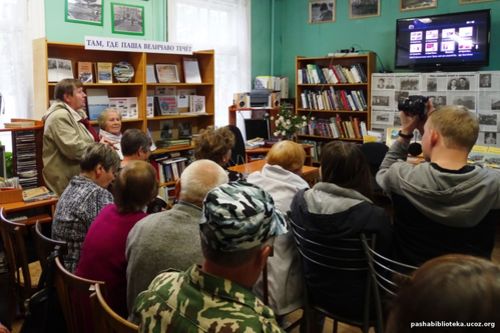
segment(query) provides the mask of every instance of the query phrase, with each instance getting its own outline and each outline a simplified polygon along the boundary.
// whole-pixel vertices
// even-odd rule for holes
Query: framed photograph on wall
[[[65,0],[65,21],[68,22],[96,25],[103,26],[103,11],[102,0],[89,1],[71,0]]]
[[[437,0],[423,0],[425,1],[419,0],[401,0],[400,7],[401,11],[407,11],[424,9],[435,8],[437,7]]]
[[[484,2],[495,1],[493,0],[459,0],[459,4],[470,4]]]
[[[326,23],[335,21],[335,0],[309,0],[309,23]]]
[[[367,17],[380,16],[380,0],[349,0],[349,15],[351,19],[365,18]]]
[[[144,7],[125,4],[115,3],[111,3],[112,23],[112,32],[117,34],[138,35],[145,35],[144,26]]]

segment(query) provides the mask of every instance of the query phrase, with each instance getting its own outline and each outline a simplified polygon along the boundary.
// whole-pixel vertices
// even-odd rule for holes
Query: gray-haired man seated
[[[271,250],[269,242],[273,237],[286,232],[286,225],[284,216],[274,208],[274,202],[270,195],[259,187],[243,182],[234,182],[218,186],[209,192],[204,201],[202,222],[200,226],[202,250],[205,260],[202,267],[194,265],[184,272],[161,272],[151,283],[148,290],[141,293],[136,300],[133,315],[139,324],[141,332],[197,332],[201,331],[220,332],[283,332],[276,322],[273,311],[268,307],[251,292],[252,285],[256,282]]]

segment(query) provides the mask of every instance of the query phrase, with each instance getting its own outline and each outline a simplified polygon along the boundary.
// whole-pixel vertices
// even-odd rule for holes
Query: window
[[[33,108],[33,99],[32,54],[31,39],[36,37],[33,31],[44,34],[43,17],[38,14],[43,12],[43,1],[15,0],[3,0],[0,12],[0,58],[2,62],[0,69],[0,92],[1,96],[0,117],[0,123],[9,122],[11,118],[18,118],[35,117],[31,112]],[[11,151],[10,133],[1,133],[0,138],[7,151]]]
[[[234,93],[238,92],[249,91],[250,85],[250,18],[249,0],[168,0],[168,42],[191,43],[195,50],[215,49],[215,125],[220,126],[228,124],[228,108],[232,103]]]

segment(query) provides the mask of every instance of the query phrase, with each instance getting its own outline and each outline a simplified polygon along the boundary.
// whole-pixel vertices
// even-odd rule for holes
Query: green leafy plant
[[[274,117],[270,119],[275,121],[275,132],[272,134],[275,136],[281,136],[285,138],[290,139],[298,133],[303,127],[307,126],[310,116],[300,115],[294,113],[292,106],[288,104],[281,104],[279,113]]]

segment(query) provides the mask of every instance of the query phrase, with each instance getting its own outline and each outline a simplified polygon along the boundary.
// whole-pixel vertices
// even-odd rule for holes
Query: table
[[[228,169],[240,173],[246,176],[251,173],[256,171],[260,171],[263,167],[267,161],[263,160],[257,160],[243,164],[230,167]],[[319,168],[311,166],[304,165],[302,169],[302,177],[312,186],[318,181],[319,177]]]
[[[24,202],[24,201],[1,204],[0,206],[3,208],[5,217],[10,218],[17,216],[27,216],[27,219],[18,221],[28,225],[32,225],[36,223],[36,221],[40,221],[40,223],[50,223],[54,215],[55,207],[57,203],[58,199],[56,198],[49,199],[30,202]]]
[[[259,159],[260,159],[267,154],[271,148],[272,147],[246,147],[245,151],[246,157],[246,161],[249,162]],[[306,154],[305,165],[309,166],[313,165],[312,164],[311,150],[313,146],[309,144],[302,144],[303,147]],[[257,156],[261,157],[261,158],[256,158]]]

